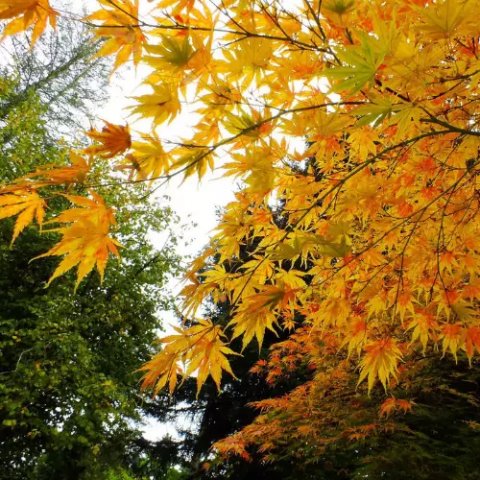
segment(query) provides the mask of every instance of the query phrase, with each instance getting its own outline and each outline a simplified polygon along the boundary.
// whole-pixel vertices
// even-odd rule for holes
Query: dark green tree
[[[41,234],[34,228],[27,228],[14,245],[10,245],[13,222],[6,220],[0,227],[0,479],[80,479],[145,478],[151,447],[142,437],[140,429],[144,401],[139,391],[139,367],[149,358],[153,341],[161,327],[156,313],[166,299],[163,288],[168,276],[175,273],[179,262],[174,252],[175,235],[167,235],[174,218],[171,210],[135,200],[146,195],[141,187],[106,187],[103,195],[120,206],[116,213],[121,227],[117,234],[124,247],[125,255],[121,262],[112,262],[103,285],[94,273],[83,283],[75,294],[73,274],[55,282],[47,289],[43,288],[54,269],[54,259],[30,260],[50,247],[56,234]],[[24,84],[21,75],[11,75],[6,68],[0,78],[0,183],[27,173],[40,164],[65,162],[68,152],[53,141],[56,129],[71,127],[51,117],[55,101],[48,103],[41,90]],[[71,82],[71,69],[78,65],[66,62],[65,68],[48,75],[42,87],[48,93],[51,83]],[[167,239],[160,251],[152,245],[152,232],[161,232]],[[168,470],[168,465],[156,463],[158,477]],[[57,197],[50,205],[52,210],[66,200]],[[102,166],[98,165],[98,178],[102,173]]]

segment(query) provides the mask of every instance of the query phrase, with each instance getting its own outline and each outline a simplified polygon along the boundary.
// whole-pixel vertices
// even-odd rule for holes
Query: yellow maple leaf
[[[14,18],[5,27],[3,31],[3,36],[13,35],[26,30],[31,27],[33,27],[32,35],[31,39],[32,45],[36,42],[45,29],[48,22],[55,28],[56,24],[56,19],[58,14],[50,5],[48,0],[0,0],[0,19],[5,19]]]
[[[376,151],[376,141],[378,144],[378,133],[372,128],[365,127],[361,129],[355,130],[349,135],[348,141],[351,146],[350,151],[354,154],[358,155],[359,161],[365,161],[370,155],[374,155]]]
[[[219,390],[223,370],[234,376],[226,355],[236,355],[222,340],[225,336],[219,326],[213,324],[209,319],[202,319],[189,328],[175,328],[176,334],[167,336],[158,340],[164,345],[161,351],[156,355],[139,370],[148,372],[144,375],[142,387],[147,388],[154,387],[154,392],[158,392],[168,381],[170,393],[174,391],[177,381],[177,376],[181,373],[184,378],[195,373],[197,378],[197,395],[209,376],[211,376]],[[181,364],[185,365],[183,370]]]
[[[40,197],[36,191],[27,187],[25,187],[0,195],[0,219],[2,219],[18,215],[14,228],[11,243],[13,243],[23,229],[35,219],[37,223],[41,226],[44,220],[46,204],[44,200]]]
[[[85,21],[89,23],[95,23],[94,35],[107,39],[96,55],[98,56],[106,56],[116,53],[116,57],[114,67],[116,69],[124,63],[132,56],[135,64],[140,61],[145,37],[140,27],[139,23],[138,0],[116,0],[115,3],[108,0],[98,0],[102,8],[86,17]],[[96,25],[99,21],[100,25]]]
[[[357,386],[368,378],[368,392],[370,392],[378,378],[386,391],[391,376],[396,378],[397,366],[402,357],[401,352],[394,339],[386,337],[382,339],[370,342],[365,348],[366,352],[360,363],[360,374]]]
[[[443,326],[442,331],[440,338],[442,339],[442,352],[444,356],[448,349],[457,361],[457,352],[462,340],[462,326],[458,324],[447,324]]]
[[[359,356],[362,348],[368,339],[367,323],[362,319],[356,321],[349,324],[349,334],[342,343],[341,348],[348,344],[348,352],[347,354],[349,358],[354,350]]]
[[[262,81],[262,77],[267,69],[271,67],[271,59],[273,52],[272,44],[267,40],[260,38],[247,38],[239,43],[238,48],[234,49],[224,49],[225,62],[219,63],[218,70],[228,72],[229,81],[233,84],[235,80],[242,78],[247,86],[255,79],[258,83]]]
[[[48,256],[63,256],[63,258],[50,278],[47,284],[48,285],[56,278],[62,275],[74,267],[77,267],[76,289],[86,275],[96,267],[103,282],[105,268],[110,254],[119,256],[118,247],[120,243],[109,236],[110,227],[116,223],[112,210],[106,206],[102,198],[97,194],[91,192],[92,198],[68,195],[63,195],[69,200],[81,208],[72,208],[63,212],[48,223],[66,223],[66,226],[48,229],[48,232],[57,232],[62,235],[62,239],[48,251],[35,258],[40,258]]]
[[[253,312],[266,308],[274,309],[278,306],[282,308],[286,307],[290,300],[294,299],[296,290],[284,285],[264,285],[261,290],[250,298],[245,300],[249,302],[249,309]]]
[[[263,342],[264,336],[267,329],[275,333],[274,325],[278,322],[275,314],[266,308],[255,311],[250,311],[248,300],[243,305],[243,310],[234,316],[228,325],[234,328],[232,338],[242,337],[242,349],[244,349],[252,340],[255,337],[260,348]],[[256,302],[255,296],[250,296],[251,301]],[[254,309],[258,305],[254,302]],[[262,296],[262,302],[264,299]]]
[[[180,102],[178,96],[178,87],[174,82],[166,80],[158,84],[150,85],[154,92],[133,98],[138,101],[138,105],[130,107],[132,114],[142,117],[152,118],[154,126],[158,125],[166,121],[171,121],[181,110]]]
[[[417,10],[423,22],[417,28],[434,40],[453,36],[461,27],[469,29],[466,24],[472,24],[476,26],[475,13],[478,8],[478,2],[466,0],[442,0],[434,3],[430,3],[426,6],[418,7]]]
[[[168,384],[170,395],[174,392],[177,384],[178,378],[182,373],[182,369],[179,360],[177,352],[171,348],[170,351],[163,350],[152,357],[139,371],[146,371],[146,372],[142,380],[142,388],[146,389],[153,388],[153,394],[155,395]]]
[[[196,173],[199,179],[200,179],[204,176],[208,168],[213,171],[214,163],[214,156],[211,148],[198,148],[180,147],[170,152],[173,157],[171,166],[171,170],[176,169],[178,173],[184,173],[184,179]]]
[[[412,334],[411,341],[414,342],[419,340],[422,346],[423,353],[425,353],[427,345],[429,339],[435,338],[435,331],[438,327],[437,323],[433,315],[426,312],[417,312],[409,323],[407,330],[412,330]]]
[[[131,170],[131,177],[139,180],[154,179],[160,177],[169,168],[169,156],[164,149],[161,141],[156,133],[154,132],[150,135],[144,135],[141,141],[134,141],[131,146],[133,152],[126,156],[124,161],[116,167],[119,170]]]
[[[227,355],[236,355],[221,339],[225,337],[220,327],[215,325],[209,320],[200,320],[198,324],[189,329],[189,334],[195,343],[194,348],[191,348],[188,357],[188,366],[185,373],[187,376],[197,371],[197,395],[208,377],[211,376],[219,390],[223,370],[227,371],[231,376],[235,377],[226,356]]]

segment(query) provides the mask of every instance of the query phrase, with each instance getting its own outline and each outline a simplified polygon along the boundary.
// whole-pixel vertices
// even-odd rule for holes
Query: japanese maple
[[[44,255],[64,256],[52,279],[77,265],[78,283],[96,266],[102,276],[109,253],[117,254],[116,243],[109,234],[114,215],[97,194],[87,167],[104,158],[110,158],[114,181],[161,181],[176,175],[203,175],[214,168],[244,181],[234,201],[227,206],[209,246],[187,272],[184,293],[185,326],[163,340],[160,352],[146,365],[144,387],[175,389],[178,376],[196,373],[199,389],[209,376],[220,386],[222,370],[232,374],[228,361],[229,341],[242,337],[243,348],[254,339],[261,344],[266,330],[290,330],[302,358],[308,359],[320,381],[306,384],[281,401],[292,408],[308,401],[324,402],[328,385],[371,392],[378,381],[385,390],[406,381],[406,371],[424,354],[474,357],[480,349],[478,302],[480,293],[479,196],[479,26],[474,13],[480,11],[480,0],[404,0],[389,2],[359,0],[239,1],[161,1],[99,0],[97,9],[84,19],[104,43],[101,54],[116,56],[115,67],[130,60],[150,69],[144,81],[146,93],[133,99],[132,117],[151,121],[151,131],[132,135],[127,127],[110,124],[87,135],[97,143],[74,155],[89,155],[92,159],[57,170],[37,172],[4,187],[0,202],[0,217],[19,215],[13,238],[31,221],[43,222],[45,205],[40,193],[60,184],[81,183],[91,192],[87,199],[65,197],[83,208],[73,208],[59,215],[61,242]],[[42,2],[1,1],[0,16],[14,22],[29,18]],[[229,323],[224,328],[202,317],[202,307],[207,299],[231,304]],[[162,127],[194,109],[196,118],[188,136],[176,137]],[[380,417],[411,410],[411,400],[390,398],[380,407]],[[275,423],[267,424],[263,431],[255,424],[249,435],[275,435]],[[355,439],[378,427],[372,423],[350,433]],[[271,212],[280,205],[284,221],[277,221]],[[214,267],[205,269],[209,257],[219,258]],[[33,35],[46,23],[41,14]],[[251,253],[246,261],[240,253],[245,245]],[[118,177],[120,171],[129,170],[130,176]],[[283,374],[272,365],[271,375]]]

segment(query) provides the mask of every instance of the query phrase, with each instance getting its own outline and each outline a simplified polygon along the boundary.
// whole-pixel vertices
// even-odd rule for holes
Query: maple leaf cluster
[[[105,204],[105,200],[91,189],[88,196],[73,195],[57,190],[61,188],[84,187],[94,162],[84,156],[85,152],[71,150],[69,158],[69,163],[63,166],[53,165],[46,165],[6,186],[0,187],[0,218],[16,217],[12,238],[12,244],[22,231],[35,220],[44,233],[54,232],[61,235],[61,240],[48,251],[36,257],[57,256],[63,257],[46,285],[73,268],[77,267],[77,279],[75,287],[96,267],[102,280],[109,255],[119,256],[119,242],[110,236],[110,230],[116,224],[113,210]],[[65,210],[58,215],[45,221],[48,209],[48,201],[61,196],[71,204],[79,207]],[[43,230],[43,226],[49,227]]]
[[[153,181],[218,169],[243,181],[234,201],[227,205],[209,246],[187,272],[183,298],[187,325],[162,341],[163,348],[146,366],[145,385],[158,390],[168,384],[172,391],[179,375],[197,374],[199,389],[209,375],[220,386],[222,370],[232,373],[226,356],[233,354],[228,342],[240,337],[244,347],[255,338],[260,345],[267,330],[291,332],[297,353],[315,372],[314,379],[292,392],[286,402],[259,406],[280,409],[289,404],[297,435],[306,435],[316,426],[300,419],[311,419],[299,405],[325,402],[329,384],[339,394],[365,388],[370,393],[378,381],[386,390],[402,383],[418,358],[429,352],[471,358],[480,351],[478,300],[480,296],[479,194],[480,134],[479,124],[480,28],[474,13],[480,11],[480,0],[402,0],[387,3],[375,0],[306,0],[295,2],[174,0],[151,2],[99,0],[98,9],[84,19],[104,43],[99,55],[116,55],[115,68],[130,60],[149,70],[143,82],[147,92],[133,99],[132,116],[151,121],[151,130],[132,140],[128,128],[107,123],[103,130],[88,132],[96,143],[83,154],[109,159],[112,169],[124,176],[117,181]],[[66,255],[53,277],[78,264],[79,282],[96,264],[103,275],[108,252],[117,253],[107,236],[112,217],[93,213],[106,207],[92,192],[88,210],[95,220],[87,229],[77,208],[60,215],[62,241],[47,254]],[[5,188],[0,199],[0,218],[18,215],[14,239],[31,220],[43,223],[44,200],[38,196],[38,189],[85,179],[84,163],[73,164],[59,170],[45,168]],[[0,17],[29,26],[35,17],[34,38],[46,22],[38,9],[51,12],[47,1],[0,2]],[[230,317],[227,325],[215,325],[201,316],[202,306],[208,301],[229,303]],[[284,374],[285,365],[296,364],[288,347],[273,352],[267,366],[271,380]],[[194,109],[195,122],[189,135],[174,137],[174,129],[163,128]],[[409,399],[391,399],[380,408],[380,417],[411,409]],[[241,433],[246,439],[268,434],[279,437],[280,426],[269,422]],[[355,440],[380,427],[371,423],[348,434]],[[240,444],[230,440],[219,447],[246,455]],[[97,242],[86,233],[94,230],[104,237]],[[80,260],[93,252],[95,260]]]
[[[14,35],[32,27],[31,41],[33,45],[47,27],[48,22],[52,27],[56,27],[56,19],[59,13],[51,7],[48,0],[0,0],[0,20],[9,20],[3,31],[3,36]]]

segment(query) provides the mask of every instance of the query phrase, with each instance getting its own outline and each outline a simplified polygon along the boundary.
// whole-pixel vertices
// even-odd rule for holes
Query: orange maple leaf
[[[0,219],[2,219],[18,215],[15,225],[11,242],[12,244],[18,236],[24,229],[29,224],[35,219],[41,227],[45,214],[46,203],[38,194],[35,190],[26,187],[21,189],[0,195]]]
[[[410,411],[411,411],[414,404],[414,402],[409,400],[403,399],[398,399],[394,397],[389,397],[381,404],[380,409],[380,416],[387,417],[396,411],[401,411],[405,414]]]
[[[6,26],[3,32],[3,36],[13,35],[26,30],[33,26],[31,41],[32,45],[36,42],[47,26],[47,21],[54,29],[56,26],[56,18],[58,14],[50,5],[48,0],[0,0],[0,19],[5,19],[14,18]]]
[[[24,179],[30,179],[35,178],[40,180],[40,186],[62,184],[83,183],[85,180],[90,168],[90,164],[88,160],[74,151],[70,151],[70,165],[61,167],[53,164],[45,165],[39,168],[34,172],[25,176]]]
[[[131,147],[131,137],[128,125],[125,126],[112,124],[106,121],[104,126],[101,131],[93,129],[89,130],[86,135],[98,143],[89,147],[84,150],[87,154],[98,155],[106,159],[111,158],[123,153]]]

